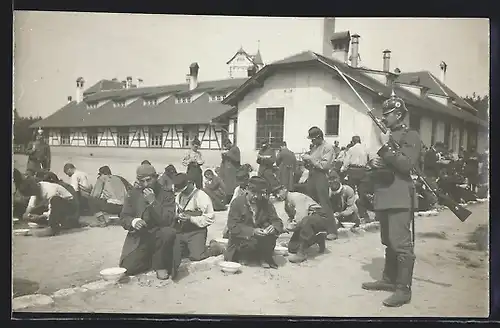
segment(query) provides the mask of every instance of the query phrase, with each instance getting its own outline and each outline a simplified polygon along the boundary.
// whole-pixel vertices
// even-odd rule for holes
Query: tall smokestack
[[[143,79],[139,78],[137,80],[137,88],[138,88],[142,87],[143,83]]]
[[[129,75],[126,79],[126,87],[127,89],[131,88],[132,84],[132,77],[130,76]]]
[[[69,96],[67,98],[68,103],[71,103],[72,102],[72,98],[73,97]]]
[[[390,71],[390,65],[391,51],[387,49],[383,51],[383,71],[388,72]]]
[[[441,71],[440,78],[441,81],[444,85],[445,83],[447,67],[447,64],[443,61],[442,60],[439,66]]]
[[[189,89],[190,91],[196,89],[198,85],[198,77],[199,67],[198,63],[194,62],[196,63],[192,63],[189,68],[190,72],[189,75],[190,76],[189,83]]]
[[[76,102],[79,103],[83,100],[83,90],[85,81],[84,81],[83,77],[79,77],[76,81]]]
[[[326,17],[324,18],[323,19],[323,28],[322,33],[323,31],[322,46],[322,55],[326,57],[330,57],[331,55],[331,51],[332,47],[331,40],[333,36],[335,33],[335,18],[333,17]]]
[[[353,36],[352,34],[351,41],[351,65],[352,67],[356,68],[358,67],[359,49],[359,40],[360,36],[356,34],[354,34]]]

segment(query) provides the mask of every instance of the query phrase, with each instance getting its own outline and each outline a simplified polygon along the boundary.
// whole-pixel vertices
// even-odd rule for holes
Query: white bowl
[[[274,254],[284,256],[288,254],[288,248],[286,247],[280,246],[276,246],[274,250]]]
[[[126,271],[128,271],[124,268],[118,267],[114,267],[110,268],[104,269],[100,271],[100,274],[104,280],[109,281],[118,281],[124,276]]]
[[[12,232],[14,232],[14,235],[19,236],[26,236],[30,233],[30,229],[16,229]]]
[[[350,229],[354,227],[355,225],[355,223],[351,222],[341,222],[342,226],[345,228]]]
[[[31,228],[39,228],[40,226],[36,223],[32,222],[28,222],[28,226]]]
[[[225,245],[227,246],[228,244],[228,239],[222,238],[218,238],[214,240],[216,241],[216,242],[220,244]]]
[[[219,263],[219,267],[220,266],[222,271],[228,273],[234,273],[238,272],[241,268],[241,264],[234,262],[223,261]]]
[[[108,220],[110,221],[114,221],[119,220],[119,216],[113,215],[115,216],[108,216]]]

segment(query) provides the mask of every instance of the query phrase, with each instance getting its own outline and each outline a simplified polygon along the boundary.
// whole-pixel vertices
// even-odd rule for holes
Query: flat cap
[[[267,191],[268,187],[268,182],[263,178],[259,176],[254,176],[249,179],[248,188],[253,191]]]

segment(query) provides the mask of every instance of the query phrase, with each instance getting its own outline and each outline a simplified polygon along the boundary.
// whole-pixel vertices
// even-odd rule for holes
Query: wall
[[[431,145],[432,133],[432,118],[428,116],[422,116],[421,118],[420,127],[420,131],[419,131],[421,138],[422,142],[428,147],[432,146]]]
[[[284,138],[291,150],[295,152],[301,152],[310,147],[307,132],[311,126],[317,126],[325,131],[326,105],[340,104],[340,121],[339,136],[327,136],[327,140],[332,143],[337,139],[342,146],[350,142],[353,135],[359,135],[363,143],[372,150],[376,151],[378,143],[375,133],[375,127],[362,104],[349,87],[344,82],[334,78],[334,74],[320,68],[304,68],[277,72],[264,81],[264,87],[252,90],[238,105],[238,126],[237,135],[238,145],[242,152],[242,161],[254,164],[256,159],[255,141],[256,137],[256,108],[285,107],[284,122]],[[372,106],[371,97],[363,92],[361,94],[369,106]]]

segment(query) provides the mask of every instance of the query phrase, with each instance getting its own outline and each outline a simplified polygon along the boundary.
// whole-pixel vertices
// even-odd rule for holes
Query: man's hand
[[[182,221],[189,221],[191,218],[192,217],[188,214],[184,213],[179,213],[178,216],[179,220]]]
[[[382,133],[379,135],[379,139],[382,145],[388,143],[390,140],[391,136],[391,132],[389,131],[385,132],[387,133]]]
[[[266,234],[264,230],[264,229],[259,228],[255,228],[254,231],[254,235],[259,236],[265,236]]]
[[[369,165],[374,168],[381,169],[379,168],[384,168],[386,166],[385,163],[382,158],[378,157],[376,157],[371,160],[370,159]]]
[[[269,235],[275,232],[276,230],[274,226],[272,225],[268,226],[265,230],[264,228],[264,233],[267,235]]]
[[[144,197],[148,204],[152,204],[155,200],[155,194],[153,190],[154,189],[149,188],[145,188],[143,191],[143,193]]]
[[[311,160],[312,156],[311,158],[311,155],[307,154],[303,154],[302,157],[303,160]]]
[[[135,221],[133,225],[133,228],[136,230],[141,230],[141,229],[146,227],[147,225],[147,224],[144,220],[140,219],[136,221]]]

